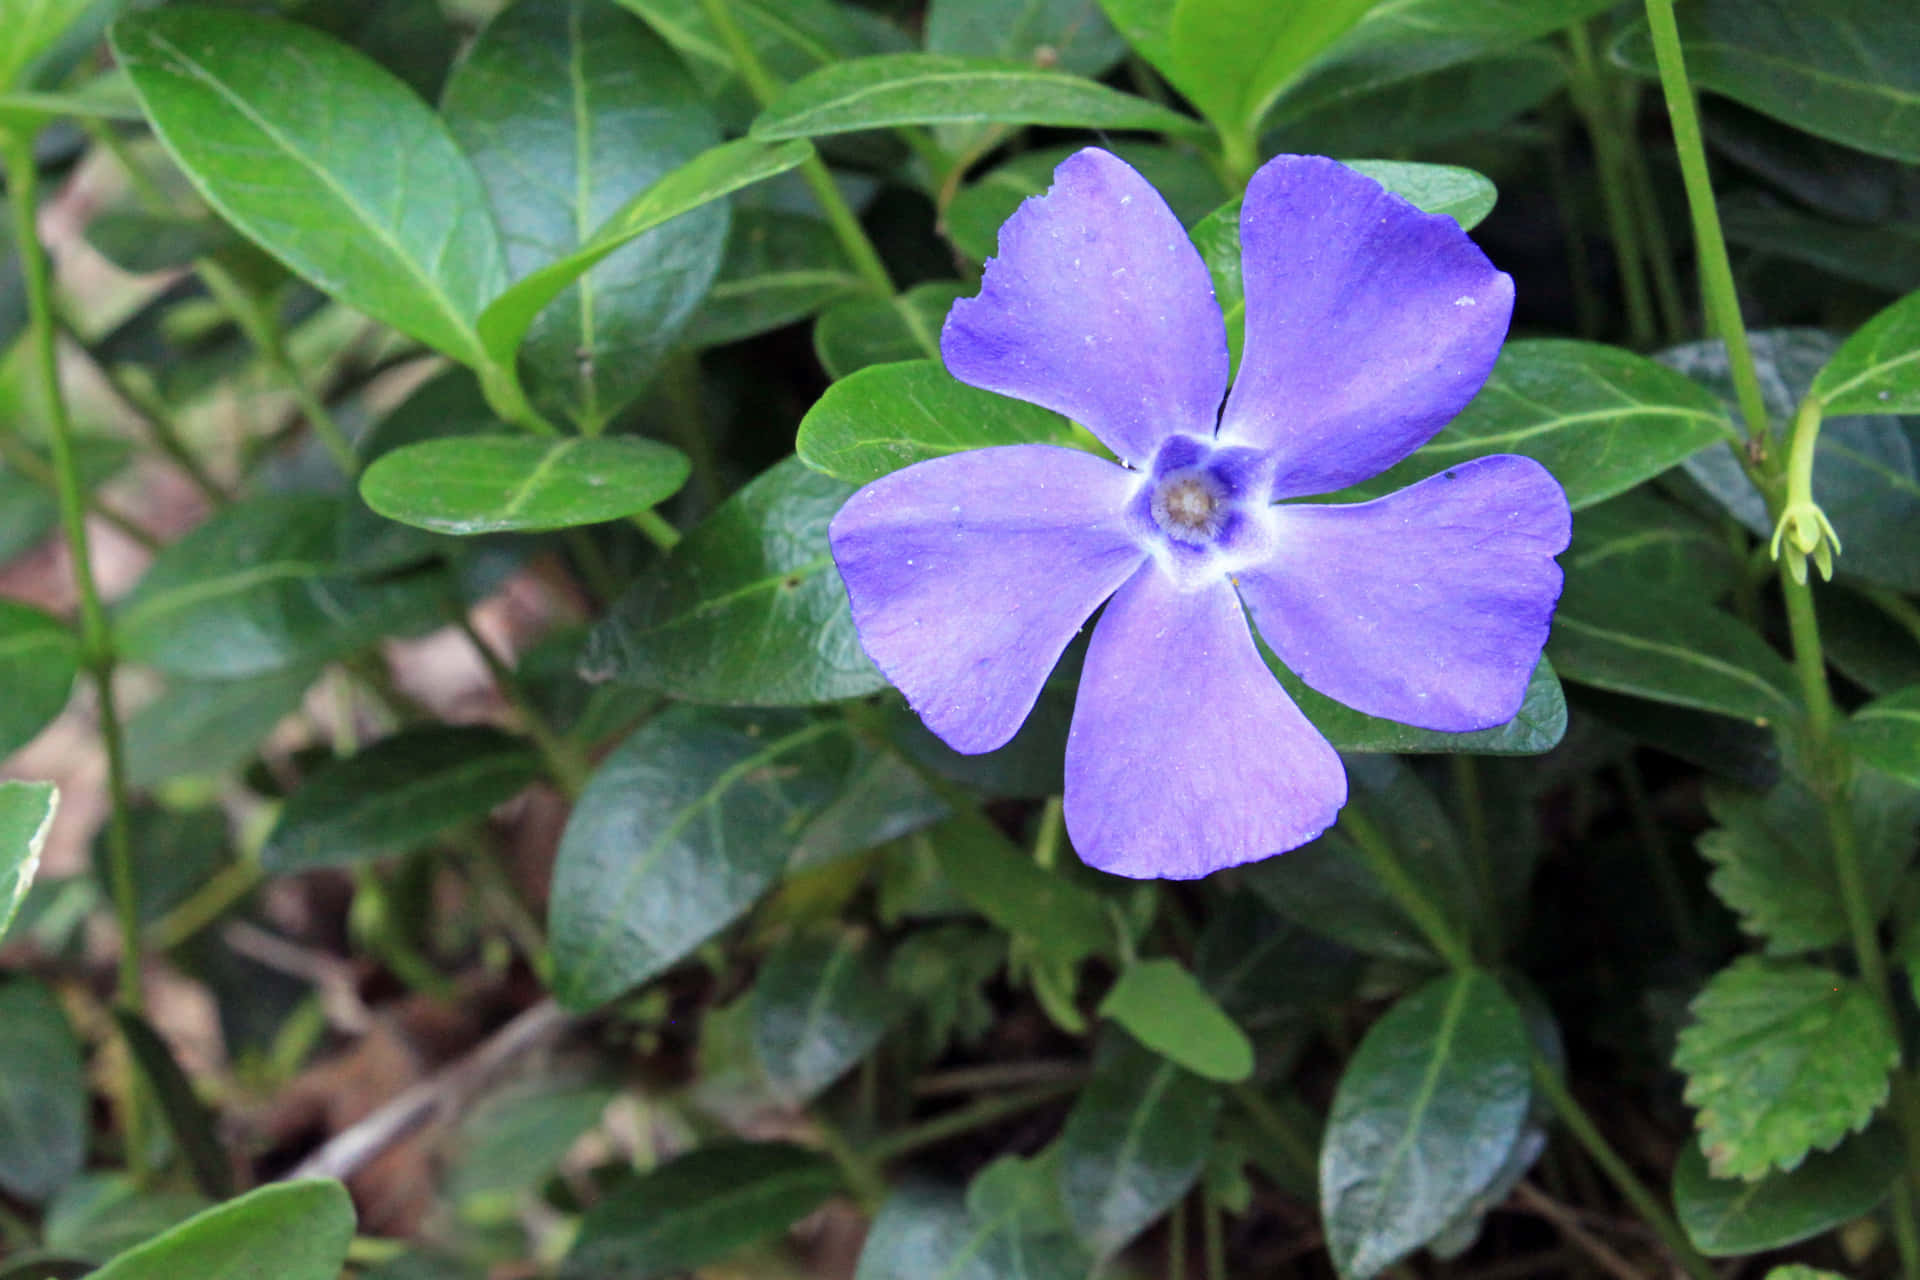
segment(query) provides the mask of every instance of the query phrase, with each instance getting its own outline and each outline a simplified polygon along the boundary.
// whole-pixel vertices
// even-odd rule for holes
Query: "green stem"
[[[1051,870],[1057,863],[1059,851],[1065,837],[1062,797],[1050,795],[1045,802],[1038,822],[1033,854],[1035,862],[1042,867]]]
[[[1566,148],[1564,138],[1568,130],[1563,113],[1557,113],[1561,138],[1545,147],[1548,183],[1559,217],[1565,250],[1569,284],[1575,311],[1577,334],[1590,341],[1599,335],[1601,308],[1593,289],[1591,267],[1584,233],[1573,196],[1573,188],[1564,157]]]
[[[1233,1098],[1261,1132],[1286,1159],[1304,1183],[1311,1184],[1317,1179],[1319,1163],[1318,1154],[1311,1141],[1291,1124],[1283,1113],[1254,1087],[1243,1084],[1232,1087]]]
[[[1046,1083],[1017,1092],[982,1099],[875,1141],[865,1150],[867,1164],[877,1166],[919,1150],[996,1123],[1008,1117],[1032,1109],[1076,1091],[1083,1082],[1075,1080]]]
[[[1256,130],[1239,131],[1215,126],[1221,146],[1220,161],[1223,178],[1230,192],[1243,192],[1259,165],[1259,144]]]
[[[184,944],[250,894],[264,879],[264,872],[256,861],[240,860],[229,865],[201,884],[187,899],[154,922],[146,931],[147,943],[152,950],[166,952]]]
[[[871,1215],[877,1213],[887,1194],[887,1187],[879,1167],[880,1163],[870,1152],[856,1149],[843,1133],[816,1111],[811,1119],[822,1146],[840,1169],[849,1189],[860,1202],[863,1209]]]
[[[1224,1214],[1210,1185],[1202,1190],[1202,1230],[1207,1280],[1229,1280],[1224,1237]]]
[[[134,384],[117,370],[101,362],[88,350],[88,355],[102,378],[120,401],[142,420],[156,447],[180,468],[211,505],[217,509],[231,502],[231,496],[213,477],[186,443],[176,421],[160,395],[152,389]],[[85,345],[69,326],[63,326],[69,338],[84,351]]]
[[[654,509],[649,508],[631,516],[629,521],[661,551],[670,551],[681,541],[681,533]]]
[[[1390,842],[1358,805],[1350,802],[1342,814],[1339,826],[1358,848],[1367,864],[1404,912],[1414,921],[1435,951],[1456,971],[1465,971],[1474,967],[1471,947],[1452,928],[1440,911],[1406,872]]]
[[[1637,144],[1624,147],[1626,171],[1636,216],[1646,235],[1647,256],[1665,339],[1669,343],[1681,342],[1688,334],[1686,308],[1674,260],[1672,246],[1644,153]],[[1631,95],[1622,111],[1629,122],[1636,116],[1640,88],[1637,82],[1629,81],[1623,87]]]
[[[56,471],[28,446],[14,438],[11,433],[0,429],[0,462],[19,472],[31,482],[58,498],[60,487]],[[162,544],[160,540],[103,499],[96,491],[85,494],[87,508],[149,551],[157,552]]]
[[[1562,1122],[1619,1191],[1662,1240],[1681,1269],[1696,1280],[1718,1280],[1712,1266],[1694,1248],[1672,1216],[1613,1149],[1549,1063],[1536,1056],[1532,1069],[1537,1090],[1546,1098]]]
[[[863,279],[878,293],[890,297],[895,291],[893,282],[873,243],[839,191],[825,162],[815,153],[802,164],[800,172],[840,244]],[[764,65],[737,22],[729,0],[702,0],[703,8],[722,39],[735,66],[758,104],[764,108],[776,98],[781,86]]]
[[[452,611],[455,622],[484,663],[501,694],[515,709],[523,725],[539,750],[550,774],[570,799],[577,799],[586,785],[590,770],[587,762],[569,741],[556,731],[526,692],[517,675],[478,631],[465,609],[456,606]]]
[[[1610,235],[1614,243],[1627,310],[1629,337],[1632,346],[1643,349],[1652,346],[1656,335],[1654,314],[1646,277],[1638,223],[1630,206],[1625,151],[1630,149],[1620,135],[1619,124],[1605,81],[1594,59],[1584,24],[1573,24],[1566,33],[1572,58],[1569,93],[1591,140],[1599,170],[1601,193]]]
[[[1767,439],[1768,418],[1740,308],[1708,170],[1704,145],[1671,0],[1645,0],[1655,53],[1690,210],[1698,255],[1703,299],[1713,331],[1725,342],[1730,372],[1750,441]]]
[[[1451,768],[1457,798],[1465,823],[1469,857],[1481,906],[1481,918],[1486,924],[1497,954],[1500,948],[1500,903],[1495,884],[1490,837],[1477,760],[1471,755],[1461,753],[1451,756]]]

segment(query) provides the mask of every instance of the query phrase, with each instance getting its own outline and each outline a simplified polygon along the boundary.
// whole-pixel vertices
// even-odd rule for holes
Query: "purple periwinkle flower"
[[[1004,745],[1024,721],[1063,650],[1098,607],[1066,748],[1064,808],[1069,837],[1088,864],[1125,877],[1193,878],[1300,846],[1332,825],[1348,794],[1341,758],[1281,688],[1256,647],[1247,613],[1277,657],[1313,689],[1368,714],[1442,732],[1488,728],[1518,713],[1559,595],[1571,517],[1563,490],[1537,461],[1509,454],[1467,462],[1372,502],[1321,506],[1284,501],[1342,489],[1385,470],[1435,435],[1483,386],[1508,328],[1514,288],[1449,217],[1426,214],[1358,172],[1323,157],[1278,156],[1251,179],[1240,216],[1246,313],[1244,361],[1231,390],[1224,323],[1203,261],[1158,192],[1111,153],[1087,148],[1060,164],[1049,192],[1024,203],[1004,226],[978,296],[955,303],[941,335],[945,365],[959,381],[1056,410],[1089,429],[1119,460],[1045,444],[993,447],[923,461],[862,487],[832,520],[830,538],[863,647],[936,735],[962,753]]]

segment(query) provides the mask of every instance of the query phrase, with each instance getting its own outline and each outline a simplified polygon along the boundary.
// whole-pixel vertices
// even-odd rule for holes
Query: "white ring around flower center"
[[[1203,470],[1193,469],[1175,473],[1159,481],[1151,497],[1150,508],[1155,523],[1171,538],[1190,545],[1203,546],[1211,544],[1221,531],[1226,519],[1228,504],[1225,494],[1215,479]]]

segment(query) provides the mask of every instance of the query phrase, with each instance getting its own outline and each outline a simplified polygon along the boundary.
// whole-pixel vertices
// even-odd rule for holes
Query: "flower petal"
[[[1362,174],[1320,156],[1280,156],[1260,168],[1249,185],[1240,221],[1247,334],[1242,365],[1222,418],[1221,440],[1272,450],[1278,455],[1275,498],[1332,492],[1381,472],[1426,441],[1467,404],[1487,378],[1508,328],[1513,299],[1512,280],[1494,267],[1450,217],[1426,214]]]
[[[1292,703],[1259,656],[1238,600],[1226,581],[1183,594],[1156,565],[1148,563],[1119,590],[1095,627],[1080,685],[1065,759],[1065,817],[1069,833],[1084,862],[1113,874],[1137,878],[1189,879],[1295,848],[1331,826],[1346,797],[1346,777],[1339,756]]]
[[[1089,147],[1061,162],[1047,194],[1026,201],[1001,228],[998,255],[988,261],[980,295],[954,303],[942,333],[941,349],[948,369],[963,382],[1053,409],[1086,426],[1124,462],[1144,467],[1160,440],[1175,432],[1209,437],[1215,428],[1229,370],[1224,325],[1205,265],[1161,195],[1129,165],[1107,152]]]
[[[1468,462],[1370,503],[1341,506],[1285,505],[1275,508],[1277,556],[1266,565],[1237,574],[1237,582],[1263,640],[1307,685],[1362,712],[1437,731],[1469,731],[1504,723],[1516,714],[1548,633],[1563,576],[1553,557],[1568,546],[1571,514],[1563,491],[1543,466],[1528,458],[1503,454]]]
[[[1036,444],[980,449],[925,461],[873,481],[852,496],[829,524],[830,546],[847,588],[863,648],[937,736],[962,753],[980,753],[1004,745],[1024,721],[1061,653],[1096,607],[1146,558],[1125,526],[1124,507],[1140,479],[1112,463],[1078,450]]]

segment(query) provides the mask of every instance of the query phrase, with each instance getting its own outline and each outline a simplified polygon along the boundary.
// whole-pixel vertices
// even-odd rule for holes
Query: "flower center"
[[[1228,510],[1228,497],[1218,480],[1205,470],[1191,469],[1164,476],[1154,486],[1150,508],[1155,523],[1171,538],[1190,545],[1205,546],[1215,540],[1222,530]]]

